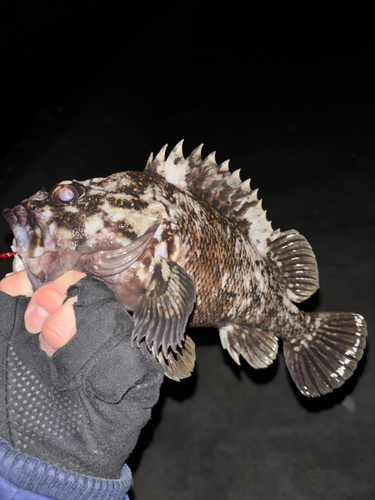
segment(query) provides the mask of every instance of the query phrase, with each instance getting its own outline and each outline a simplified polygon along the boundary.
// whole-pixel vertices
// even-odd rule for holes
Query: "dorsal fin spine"
[[[268,249],[267,241],[273,234],[271,223],[266,218],[266,214],[262,207],[261,201],[257,198],[258,190],[251,190],[249,181],[241,182],[239,169],[231,173],[229,169],[229,160],[218,165],[215,158],[215,151],[202,160],[201,155],[202,145],[198,146],[185,160],[182,150],[182,141],[180,141],[165,160],[165,154],[166,146],[161,150],[153,161],[147,164],[146,170],[152,174],[163,178],[169,182],[203,200],[216,209],[223,215],[236,224],[243,234],[248,237],[263,257],[267,256]]]
[[[203,147],[203,143],[201,144],[193,150],[187,158],[187,161],[190,162],[194,162],[201,161],[201,152]]]
[[[153,161],[153,153],[151,152],[148,159],[146,166],[147,169],[152,163]]]
[[[219,170],[228,171],[229,169],[229,160],[224,161],[219,167]]]
[[[168,146],[168,144],[165,144],[164,146],[159,152],[155,158],[155,161],[164,162],[165,160],[165,156],[166,150]]]
[[[240,176],[240,169],[235,170],[232,174],[232,177],[237,180],[241,183]]]
[[[216,152],[212,152],[204,159],[202,163],[202,167],[210,165],[216,165],[217,167],[216,160]]]
[[[248,179],[243,182],[242,183],[242,190],[245,191],[250,191],[250,179]],[[256,189],[254,192],[257,191]]]
[[[179,158],[184,159],[183,154],[182,146],[184,141],[182,139],[181,141],[177,143],[177,144],[173,150],[172,153],[174,153],[175,157]]]

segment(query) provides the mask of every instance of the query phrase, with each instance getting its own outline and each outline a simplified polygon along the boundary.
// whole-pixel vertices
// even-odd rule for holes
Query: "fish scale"
[[[243,235],[236,226],[200,200],[197,207],[202,207],[200,211],[190,216],[187,228],[182,227],[181,237],[185,243],[183,247],[184,253],[171,257],[182,265],[193,279],[196,284],[196,302],[194,311],[189,326],[215,326],[219,327],[231,321],[238,323],[252,321],[255,326],[266,326],[265,319],[269,320],[275,330],[279,330],[285,327],[287,312],[284,307],[284,295],[278,283],[267,268],[264,260],[257,257],[254,250],[247,243]],[[181,206],[180,200],[176,199],[170,208]],[[222,279],[224,275],[229,275],[224,287],[222,285]],[[296,308],[291,310],[295,315],[300,316],[300,311]],[[182,220],[182,215],[176,210],[175,218]],[[255,268],[258,268],[258,275],[256,280]],[[194,258],[198,251],[201,257]],[[258,302],[263,300],[264,305],[260,306]],[[201,223],[206,218],[206,224]],[[277,320],[279,325],[273,325]]]
[[[4,215],[14,232],[14,270],[26,269],[34,289],[59,277],[68,269],[76,269],[95,276],[113,290],[120,304],[133,313],[135,325],[131,339],[136,348],[143,342],[163,366],[168,377],[177,380],[190,376],[195,364],[195,344],[186,332],[186,327],[216,326],[223,345],[237,364],[243,357],[254,369],[266,368],[277,358],[279,337],[283,340],[284,357],[291,375],[300,391],[307,396],[326,394],[344,383],[352,374],[362,356],[366,343],[367,327],[363,317],[354,313],[304,313],[295,305],[311,296],[319,287],[317,264],[311,246],[296,230],[273,230],[255,190],[251,189],[249,181],[241,182],[239,171],[230,172],[228,161],[217,165],[214,152],[202,159],[200,145],[185,159],[181,141],[167,156],[165,147],[154,157],[150,155],[144,172],[129,171],[84,181],[62,181],[48,192],[43,189],[12,209],[4,209]]]
[[[227,231],[225,226],[229,224],[217,214],[213,214],[212,208],[207,216],[206,206],[198,204],[196,208],[200,208],[194,215],[190,215],[189,222],[181,228],[181,238],[188,244],[183,246],[178,255],[170,257],[180,262],[196,284],[196,303],[190,325],[204,326],[222,323],[221,313],[224,318],[228,309],[231,305],[225,301],[226,291],[231,284],[229,279],[225,289],[221,287],[222,277],[226,271],[233,275],[235,255],[230,245],[230,252],[222,253],[223,247],[228,247]],[[202,225],[203,216],[207,223]]]

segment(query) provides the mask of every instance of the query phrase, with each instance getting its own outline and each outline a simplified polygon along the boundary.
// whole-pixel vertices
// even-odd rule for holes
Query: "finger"
[[[59,309],[66,297],[67,289],[85,276],[85,274],[78,271],[70,270],[50,284],[43,286],[36,291],[32,297],[28,306],[25,312],[25,325],[27,330],[31,333],[39,333],[42,329],[43,325],[48,317]]]
[[[0,290],[9,295],[14,296],[22,295],[27,296],[32,296],[33,290],[30,282],[27,276],[27,271],[18,271],[20,272],[13,273],[7,276],[0,281]]]
[[[69,299],[58,309],[46,319],[43,325],[39,339],[41,348],[48,356],[52,356],[56,350],[64,346],[76,333],[76,326],[75,315],[73,305],[77,300],[77,296]]]

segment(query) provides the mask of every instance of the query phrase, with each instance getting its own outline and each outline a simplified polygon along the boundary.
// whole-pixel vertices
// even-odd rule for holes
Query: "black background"
[[[224,3],[167,0],[132,3],[116,1],[32,1],[13,1],[0,7],[2,133],[0,139],[0,207],[12,206],[44,186],[48,189],[61,179],[83,179],[124,170],[142,170],[151,151],[155,153],[167,142],[172,147],[183,137],[185,154],[204,141],[204,155],[216,149],[218,162],[231,158],[231,169],[242,168],[242,180],[251,176],[253,188],[258,186],[274,228],[295,228],[307,237],[317,254],[322,289],[303,306],[306,310],[352,310],[365,315],[369,326],[369,350],[353,378],[333,394],[313,401],[298,395],[286,373],[282,356],[270,369],[258,373],[245,366],[238,368],[222,350],[216,330],[198,330],[192,333],[197,346],[197,369],[191,378],[178,384],[167,381],[154,415],[129,463],[134,472],[134,499],[285,499],[374,499],[374,367],[370,348],[374,322],[374,166],[375,162],[374,43],[372,14],[358,2]],[[7,251],[11,240],[7,224],[1,221],[2,251]],[[2,274],[9,270],[10,262],[1,262]]]

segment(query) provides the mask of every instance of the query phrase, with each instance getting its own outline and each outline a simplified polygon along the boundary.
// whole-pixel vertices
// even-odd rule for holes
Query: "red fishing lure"
[[[14,256],[17,252],[5,252],[0,254],[0,258],[4,258],[3,259]]]

